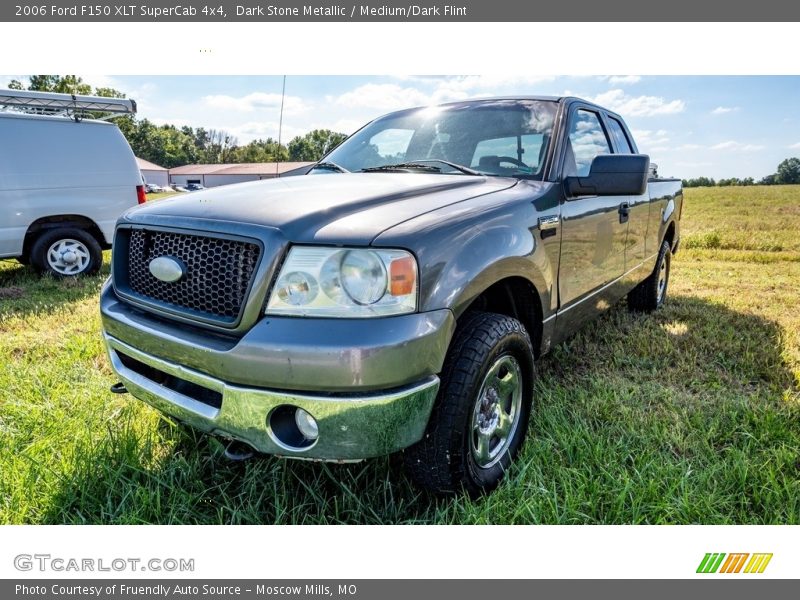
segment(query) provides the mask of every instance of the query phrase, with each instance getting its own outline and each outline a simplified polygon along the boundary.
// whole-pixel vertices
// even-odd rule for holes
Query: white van
[[[145,201],[144,183],[131,148],[118,127],[112,123],[80,117],[86,110],[122,113],[136,112],[134,101],[0,89],[0,106],[12,107],[12,111],[0,111],[0,258],[13,258],[59,277],[97,273],[102,263],[102,249],[110,248],[117,219],[125,210]],[[18,112],[23,110],[56,113],[47,115]]]

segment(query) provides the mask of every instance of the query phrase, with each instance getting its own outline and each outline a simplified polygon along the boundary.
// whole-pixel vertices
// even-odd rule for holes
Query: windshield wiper
[[[333,162],[327,161],[314,164],[310,170],[319,169],[334,171],[341,173],[349,173],[350,171]]]
[[[462,173],[470,175],[481,175],[481,173],[459,164],[441,159],[420,159],[401,163],[378,166],[362,169],[362,172],[391,172],[413,170],[418,170],[433,173],[438,173],[442,172],[442,168],[424,163],[431,163],[435,162],[440,163]]]
[[[422,164],[419,162],[411,162],[383,165],[374,167],[370,167],[362,169],[361,172],[389,172],[413,170],[417,170],[434,173],[438,173],[442,170],[438,167]]]
[[[430,162],[436,162],[441,163],[450,167],[465,174],[474,175],[481,175],[483,174],[465,166],[456,163],[441,159],[424,159],[420,160],[415,160],[410,162],[413,164],[422,164]]]

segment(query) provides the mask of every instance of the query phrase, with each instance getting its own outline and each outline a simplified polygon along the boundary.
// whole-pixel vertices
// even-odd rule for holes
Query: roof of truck
[[[512,96],[479,97],[418,106],[391,112],[387,114],[396,114],[437,107],[447,107],[449,108],[477,104],[505,101],[529,101],[552,102],[558,103],[563,102],[569,103],[574,102],[579,102],[594,106],[603,110],[608,110],[588,100],[572,96],[525,95],[515,95]]]
[[[439,107],[452,108],[466,106],[473,104],[478,104],[502,101],[530,101],[551,102],[569,104],[577,102],[590,106],[621,118],[616,112],[593,102],[579,97],[570,96],[526,95],[479,97],[422,106],[418,106],[391,112],[377,118],[380,119],[390,116],[400,115],[407,112],[429,109],[433,107]]]

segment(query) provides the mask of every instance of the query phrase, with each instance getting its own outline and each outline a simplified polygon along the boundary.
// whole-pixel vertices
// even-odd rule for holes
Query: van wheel
[[[442,373],[442,384],[423,439],[404,451],[405,465],[417,485],[436,493],[453,493],[462,490],[474,498],[497,487],[519,450],[526,435],[531,408],[534,371],[533,351],[530,339],[523,325],[515,319],[492,313],[475,312],[465,317],[454,336]]]
[[[663,241],[653,272],[642,282],[628,294],[628,305],[630,310],[650,312],[659,308],[663,305],[666,299],[669,280],[671,260],[671,250],[668,241]]]
[[[36,269],[43,273],[48,272],[57,277],[68,277],[80,275],[92,275],[98,272],[102,263],[102,250],[96,239],[88,232],[74,228],[64,228],[46,231],[34,243],[31,250],[31,262]]]

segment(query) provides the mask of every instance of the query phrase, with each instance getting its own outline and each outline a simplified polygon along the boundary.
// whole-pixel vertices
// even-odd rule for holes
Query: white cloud
[[[710,149],[720,151],[749,152],[755,152],[763,150],[765,147],[762,145],[751,144],[739,142],[732,140],[728,140],[711,146]]]
[[[800,150],[800,142],[788,146],[789,149],[797,150]]]
[[[697,150],[702,148],[702,146],[698,144],[686,143],[688,144],[683,144],[677,147],[676,150],[680,151],[684,151]]]
[[[638,145],[643,151],[653,152],[658,151],[664,151],[670,148],[667,145],[670,140],[667,130],[662,129],[657,130],[632,130],[632,134]]]
[[[553,81],[556,77],[548,76],[525,76],[481,75],[438,78],[408,77],[396,78],[404,83],[411,83],[415,85],[404,85],[396,83],[368,83],[335,97],[327,97],[328,101],[347,108],[371,108],[378,112],[383,112],[416,106],[422,106],[482,96],[498,95],[511,89],[530,88],[540,83]]]
[[[202,98],[203,102],[208,106],[215,109],[244,112],[252,112],[257,110],[268,109],[280,110],[281,102],[281,94],[273,93],[254,92],[243,96],[238,97],[227,95],[209,95]],[[284,114],[298,114],[306,111],[310,108],[299,96],[286,96],[284,102]]]
[[[78,75],[84,82],[89,84],[93,87],[108,87],[118,89],[127,93],[128,93],[128,90],[122,90],[123,84],[113,77],[105,75],[95,74],[93,75]]]
[[[432,103],[430,95],[414,87],[404,87],[394,83],[382,84],[369,83],[358,87],[337,97],[327,98],[338,105],[350,108],[372,108],[379,112]]]
[[[685,108],[685,102],[679,99],[671,100],[666,100],[662,97],[641,95],[637,96],[630,95],[620,89],[613,89],[593,97],[594,102],[617,112],[626,117],[637,116],[650,116],[681,113]]]
[[[711,114],[716,115],[721,115],[730,113],[738,111],[740,107],[729,107],[719,106],[711,111]]]
[[[615,76],[610,76],[608,80],[612,85],[626,85],[638,83],[641,79],[641,76],[635,75],[627,75],[623,76],[617,75]]]
[[[549,83],[556,79],[552,76],[518,76],[496,75],[479,75],[477,76],[469,76],[451,77],[439,81],[434,95],[443,95],[473,92],[479,92],[483,95],[497,93],[496,90],[517,86],[528,87],[542,83]]]

